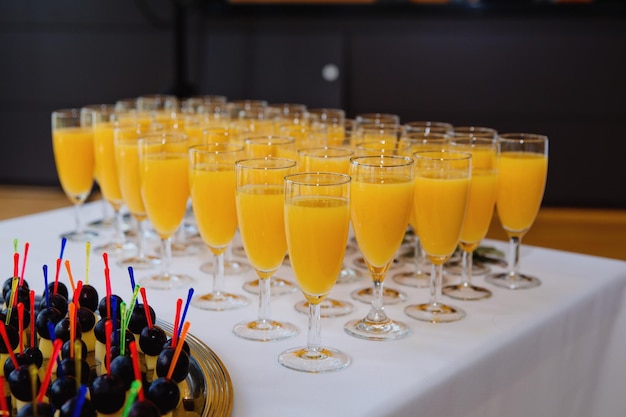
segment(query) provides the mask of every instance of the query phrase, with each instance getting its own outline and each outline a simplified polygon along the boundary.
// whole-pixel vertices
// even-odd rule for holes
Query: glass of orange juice
[[[81,117],[81,110],[73,108],[53,111],[51,117],[53,150],[57,173],[62,189],[75,207],[75,230],[61,235],[69,240],[83,242],[89,241],[99,236],[95,231],[85,229],[81,217],[81,210],[84,203],[91,192],[94,183],[95,169],[95,159],[93,133],[90,117]]]
[[[383,283],[389,269],[402,242],[407,226],[413,200],[413,161],[409,156],[353,156],[350,167],[351,185],[351,220],[356,240],[365,260],[373,282],[373,293],[370,310],[366,317],[348,322],[344,327],[347,333],[356,337],[371,340],[391,340],[405,336],[409,330],[406,324],[390,319],[385,313],[383,303]]]
[[[418,320],[436,323],[456,321],[464,317],[466,313],[461,309],[440,302],[443,274],[442,265],[447,261],[457,248],[466,214],[470,188],[472,157],[470,153],[440,150],[419,152],[414,153],[415,165],[415,178],[414,211],[421,242],[426,253],[432,264],[430,295],[430,300],[426,303],[407,306],[404,312],[409,316]]]
[[[525,133],[508,133],[500,135],[498,139],[499,149],[498,179],[496,203],[496,210],[501,223],[509,238],[508,272],[488,275],[485,280],[494,285],[510,289],[522,289],[535,287],[540,285],[540,280],[536,277],[519,272],[519,254],[522,238],[531,227],[539,210],[543,196],[547,177],[548,163],[548,139],[545,135]]]
[[[297,333],[297,329],[293,324],[270,319],[270,279],[282,264],[287,252],[284,215],[284,177],[296,172],[296,160],[269,157],[239,160],[236,164],[236,209],[241,238],[249,261],[258,275],[259,301],[258,316],[257,320],[240,322],[232,329],[236,335],[245,339],[259,341],[273,341],[292,337]]]
[[[190,305],[207,310],[224,310],[238,308],[247,305],[248,301],[244,296],[224,291],[224,256],[226,249],[234,237],[237,230],[237,216],[235,204],[235,192],[236,188],[235,173],[235,161],[243,159],[244,151],[243,145],[223,143],[204,144],[190,147],[189,153],[190,163],[189,179],[191,198],[196,222],[200,235],[215,257],[213,276],[213,287],[211,293],[194,296]]]
[[[413,209],[409,218],[409,226],[413,233],[413,254],[414,268],[413,270],[398,272],[392,276],[393,281],[401,285],[420,288],[428,288],[430,285],[430,273],[431,265],[426,256],[420,241],[418,231],[415,213]],[[416,128],[418,122],[413,122],[415,125],[412,130],[404,132],[400,138],[399,142],[403,148],[410,147],[410,154],[420,151],[431,150],[440,150],[448,148],[450,137],[448,134],[426,129],[420,130]],[[424,127],[430,126],[431,122],[422,122]]]
[[[288,136],[262,135],[258,136],[245,137],[244,142],[246,158],[257,158],[272,157],[285,158],[295,160],[296,156],[295,139]],[[273,295],[282,295],[296,292],[297,288],[292,282],[284,278],[273,275],[270,279],[271,290]],[[259,294],[259,280],[255,279],[244,283],[243,289],[253,294]],[[235,249],[237,253],[246,252]]]
[[[492,294],[490,290],[472,283],[473,267],[473,254],[488,231],[494,211],[497,187],[497,164],[498,146],[493,136],[487,137],[465,136],[457,136],[451,140],[451,149],[459,151],[472,153],[472,171],[469,198],[466,215],[461,234],[459,245],[462,251],[461,266],[462,283],[444,286],[443,293],[452,298],[467,300],[476,300],[490,297]],[[446,263],[446,271],[449,271],[449,265]],[[488,267],[482,265],[483,269]]]
[[[298,149],[298,155],[297,164],[299,172],[324,172],[342,174],[347,175],[349,171],[349,160],[354,155],[354,151],[350,148],[346,147],[315,147],[311,148]],[[321,317],[336,317],[348,314],[352,312],[354,306],[350,302],[329,297],[325,297],[320,304],[321,312]],[[354,282],[362,277],[361,273],[356,271],[342,263],[342,267],[337,278],[337,284],[344,284]],[[302,313],[308,313],[310,308],[308,301],[304,300],[295,304],[295,309]]]
[[[291,264],[300,288],[309,305],[309,320],[307,346],[287,349],[278,356],[279,363],[288,368],[309,373],[320,373],[329,372],[344,368],[350,364],[350,357],[341,351],[321,345],[321,304],[334,285],[341,269],[350,229],[350,177],[344,174],[321,172],[296,173],[285,177],[284,221]]]
[[[139,169],[141,197],[146,210],[147,216],[161,240],[161,273],[145,278],[140,281],[145,288],[166,289],[178,288],[189,284],[193,279],[187,275],[171,273],[170,266],[172,253],[171,239],[178,229],[184,217],[189,196],[189,162],[188,149],[189,140],[187,134],[162,132],[143,136],[139,140]]]
[[[146,252],[147,218],[146,210],[141,195],[139,160],[139,138],[150,132],[149,127],[142,127],[140,121],[125,117],[123,122],[117,122],[114,131],[114,142],[115,160],[117,169],[120,191],[125,204],[134,221],[136,241],[136,254],[118,258],[118,264],[131,266],[135,269],[149,269],[160,263],[160,258]]]

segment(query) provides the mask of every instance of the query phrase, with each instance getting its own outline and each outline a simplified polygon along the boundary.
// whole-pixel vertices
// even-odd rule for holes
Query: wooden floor
[[[626,260],[626,210],[583,209],[571,208],[542,208],[534,225],[524,238],[523,243],[533,245],[618,259]],[[32,187],[0,185],[0,220],[21,216],[47,210],[69,206],[70,202],[59,188],[53,187]],[[506,240],[506,236],[500,226],[498,221],[495,217],[487,237],[494,239]],[[98,199],[99,195],[95,194],[91,199]]]

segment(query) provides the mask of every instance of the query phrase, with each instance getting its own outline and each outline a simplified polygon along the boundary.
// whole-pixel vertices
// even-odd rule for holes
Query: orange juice
[[[116,160],[120,182],[120,189],[129,212],[136,216],[145,214],[146,210],[141,196],[140,177],[138,149],[138,145],[136,141],[117,143],[115,147],[116,153]]]
[[[235,235],[237,228],[237,223],[235,197],[236,182],[234,164],[228,164],[211,170],[199,169],[190,169],[190,188],[193,208],[198,229],[203,239],[212,250],[225,248]]]
[[[161,237],[169,237],[178,229],[186,211],[186,205],[189,195],[189,161],[186,156],[155,154],[146,154],[140,163],[141,193],[148,216],[154,228]]]
[[[97,123],[94,127],[94,136],[95,156],[98,182],[104,197],[109,202],[114,206],[121,207],[123,200],[119,183],[117,167],[115,158],[114,139],[114,132],[115,124],[106,122],[108,123]]]
[[[461,173],[433,171],[424,171],[415,176],[415,210],[420,240],[424,249],[434,263],[438,261],[443,261],[454,252],[458,244],[466,212],[466,208],[469,194],[470,178]],[[436,260],[432,258],[441,258]]]
[[[301,290],[307,295],[318,297],[326,295],[332,288],[341,270],[349,232],[349,221],[350,215],[349,204],[346,199],[316,196],[295,198],[285,206],[285,219],[287,239],[290,256],[290,261]],[[313,298],[317,302],[321,302],[323,298]]]
[[[244,247],[250,262],[257,271],[265,272],[271,275],[281,264],[287,252],[284,219],[284,185],[259,185],[253,184],[240,187],[236,192],[236,206],[239,226]],[[269,278],[268,274],[262,278]]]
[[[498,170],[498,180],[496,204],[498,215],[505,230],[515,233],[524,233],[530,228],[539,210],[545,187],[547,172],[548,160],[546,156],[542,154],[526,152],[504,152],[500,154]]]
[[[366,181],[353,180],[351,187],[351,219],[354,231],[361,251],[368,262],[376,268],[382,268],[392,261],[401,243],[407,227],[411,208],[413,193],[413,184],[411,178],[386,176]]]
[[[467,211],[460,238],[461,242],[468,243],[477,243],[484,238],[490,225],[494,209],[497,189],[497,176],[495,170],[478,170],[474,169],[472,173]]]
[[[90,192],[94,182],[95,168],[95,163],[93,133],[91,128],[68,127],[70,128],[60,128],[53,130],[52,134],[53,138],[53,149],[57,172],[61,184],[64,191],[70,198],[79,200],[85,198]]]

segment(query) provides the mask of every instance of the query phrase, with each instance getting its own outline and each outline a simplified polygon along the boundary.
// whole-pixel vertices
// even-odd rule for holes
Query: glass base
[[[342,316],[349,314],[353,311],[354,307],[350,302],[329,298],[325,298],[320,304],[320,316],[326,318],[330,318]],[[298,312],[309,315],[309,303],[304,300],[295,304],[295,308]]]
[[[423,271],[418,272],[412,271],[414,272],[403,272],[392,275],[392,280],[396,283],[400,285],[417,288],[428,288],[430,285],[430,273]]]
[[[459,259],[458,261],[449,261],[445,263],[443,268],[445,272],[455,275],[462,275],[463,271],[462,263]],[[485,275],[491,272],[491,268],[483,263],[473,261],[472,264],[472,276]]]
[[[177,274],[163,275],[159,274],[145,278],[139,280],[139,284],[144,287],[150,289],[164,290],[175,289],[181,288],[187,286],[193,282],[192,278],[186,275],[175,275]]]
[[[485,281],[496,286],[513,290],[533,288],[541,285],[541,281],[535,277],[518,273],[513,275],[505,272],[503,273],[492,274],[485,277]]]
[[[347,284],[355,282],[360,280],[364,277],[362,272],[348,267],[343,267],[337,279],[336,284]]]
[[[121,243],[112,242],[97,246],[92,249],[94,253],[100,255],[106,252],[110,256],[118,259],[123,258],[127,258],[134,255],[136,253],[137,249],[136,245],[132,242],[127,242]]]
[[[286,323],[269,320],[256,320],[249,322],[242,322],[235,325],[233,329],[234,334],[244,339],[255,341],[274,341],[286,339],[294,336],[299,332],[296,326],[290,323]]]
[[[59,236],[65,238],[69,241],[76,242],[90,242],[96,239],[100,235],[96,232],[91,230],[84,230],[81,232],[73,231],[64,233]]]
[[[214,292],[193,297],[191,301],[191,305],[197,308],[205,310],[219,311],[235,309],[243,307],[248,304],[248,300],[246,297],[234,294],[223,292],[216,293]]]
[[[367,318],[351,321],[345,324],[344,329],[346,333],[352,336],[363,339],[378,341],[396,340],[405,336],[409,333],[409,329],[406,324],[389,319],[379,322],[370,321]]]
[[[362,270],[369,271],[369,270],[366,263],[364,258],[361,255],[353,260],[353,265]],[[391,268],[402,264],[401,260],[397,258],[394,258],[390,267]]]
[[[241,245],[237,246],[233,246],[231,250],[232,250],[232,255],[240,258],[245,259],[247,258],[247,255],[243,246]]]
[[[411,305],[406,307],[404,311],[408,316],[417,320],[434,323],[443,323],[456,321],[462,319],[466,315],[465,311],[459,308],[439,303],[423,303],[425,304]]]
[[[383,288],[383,305],[390,305],[402,302],[407,299],[407,294],[402,291],[390,288]],[[366,287],[368,288],[359,289],[352,291],[350,295],[354,300],[369,304],[371,304],[372,299],[373,295],[373,287]]]
[[[335,349],[327,347],[319,347],[314,350],[310,350],[305,347],[297,347],[285,351],[280,354],[278,358],[279,363],[287,368],[298,371],[310,373],[323,373],[330,372],[342,369],[346,367],[351,363],[351,359],[347,354]]]
[[[135,256],[133,257],[120,259],[117,263],[121,266],[132,266],[134,270],[142,270],[154,268],[155,266],[160,265],[161,261],[160,257],[149,255],[145,255],[141,257]]]
[[[294,293],[298,290],[297,286],[289,281],[278,277],[270,277],[270,293],[272,296],[276,296]],[[259,280],[257,279],[244,283],[243,288],[246,291],[252,294],[259,294]]]
[[[244,262],[234,261],[228,261],[224,260],[224,276],[231,276],[240,275],[247,272],[251,269],[250,265]],[[214,270],[214,265],[212,261],[209,261],[201,264],[200,269],[203,272],[209,274],[213,274]]]
[[[461,284],[447,286],[442,289],[443,294],[447,296],[455,299],[464,300],[478,300],[488,298],[492,296],[492,292],[486,288],[473,285],[461,283]]]
[[[172,240],[171,247],[173,257],[195,256],[201,253],[202,250],[204,249],[201,244],[197,244],[192,242],[188,242],[175,240]]]

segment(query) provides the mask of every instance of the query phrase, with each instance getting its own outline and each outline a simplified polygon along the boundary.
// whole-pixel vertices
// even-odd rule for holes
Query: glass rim
[[[522,143],[526,142],[535,143],[541,143],[549,141],[547,135],[532,133],[516,132],[511,133],[505,133],[499,134],[497,140],[503,142],[507,141],[512,142],[517,142]]]
[[[351,177],[346,174],[330,172],[303,172],[291,174],[284,176],[285,181],[293,184],[307,186],[335,186],[347,184],[351,182]],[[312,180],[310,181],[298,180],[299,177],[303,177],[307,178],[316,177],[318,178],[323,177],[329,178],[333,177],[337,178],[337,181],[321,183]]]
[[[376,155],[372,156],[364,155],[359,156],[354,156],[350,158],[350,165],[358,165],[366,167],[377,167],[384,168],[403,167],[412,165],[414,161],[411,157],[400,155]],[[398,163],[386,165],[380,163],[384,161],[397,161]],[[378,163],[370,162],[372,163],[363,162],[368,159],[374,161],[378,161]]]
[[[170,138],[176,142],[180,142],[189,140],[189,136],[183,133],[177,132],[150,132],[148,133],[140,133],[140,136],[138,138],[142,143],[151,142],[158,142],[159,138],[161,143],[165,138]]]
[[[473,155],[469,152],[444,150],[431,150],[429,151],[419,151],[412,153],[413,157],[417,159],[434,161],[438,160],[441,161],[456,161],[471,160]]]
[[[191,152],[204,153],[232,153],[241,152],[245,151],[245,146],[235,143],[214,142],[210,143],[197,144],[189,147],[190,154]],[[216,149],[221,147],[225,149]],[[213,148],[214,150],[210,149]]]
[[[497,147],[497,140],[494,138],[489,138],[485,136],[479,136],[463,135],[465,136],[455,137],[450,139],[450,145],[454,146],[457,145],[466,146],[489,147]]]
[[[281,135],[259,135],[257,136],[251,136],[244,139],[244,142],[247,144],[251,142],[256,143],[256,141],[261,142],[261,139],[266,139],[266,144],[270,145],[274,143],[295,143],[295,138],[291,136]],[[279,140],[276,142],[272,142],[272,140]]]
[[[52,113],[53,116],[58,115],[63,115],[80,116],[81,111],[81,107],[67,107],[69,108],[64,108],[53,110]]]
[[[348,156],[353,156],[355,152],[348,147],[334,146],[317,146],[313,147],[301,148],[297,150],[297,154],[301,156],[310,156],[332,158],[340,158]],[[326,154],[320,154],[315,151],[329,151],[333,152],[335,151],[338,153]]]
[[[246,158],[235,161],[235,166],[237,167],[251,169],[260,169],[264,170],[273,169],[282,169],[295,167],[297,165],[297,161],[289,158],[275,157],[258,157],[256,158]],[[269,162],[282,162],[282,165],[273,165]]]

